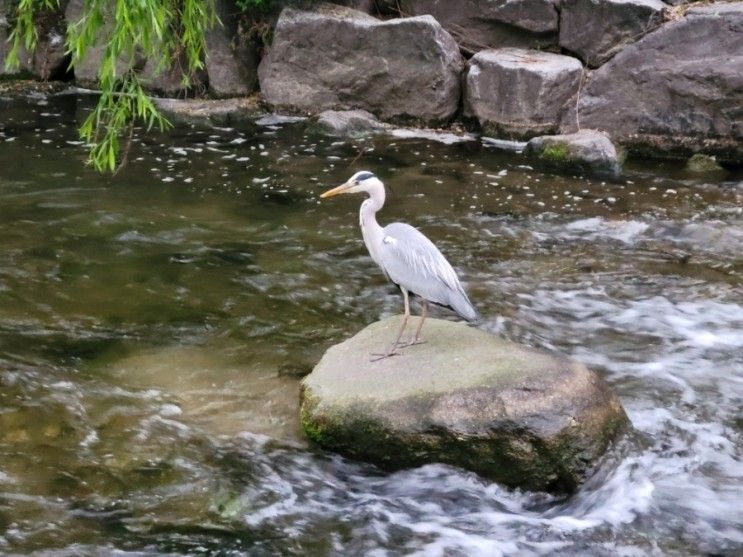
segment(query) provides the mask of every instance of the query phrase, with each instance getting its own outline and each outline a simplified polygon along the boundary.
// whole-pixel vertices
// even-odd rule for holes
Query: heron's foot
[[[419,338],[415,338],[399,346],[400,348],[404,348],[416,345],[425,344],[426,344],[426,341]]]
[[[383,353],[371,353],[372,358],[369,361],[373,362],[379,361],[391,357],[401,355],[399,352],[395,352],[394,350],[397,346],[391,350],[387,352]]]

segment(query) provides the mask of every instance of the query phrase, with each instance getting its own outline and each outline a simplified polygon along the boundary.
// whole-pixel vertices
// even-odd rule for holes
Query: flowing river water
[[[75,129],[92,105],[89,97],[32,95],[0,98],[0,554],[83,555],[221,554],[226,555],[739,555],[743,550],[743,279],[743,171],[703,177],[686,172],[682,162],[631,162],[618,182],[541,173],[516,154],[500,152],[480,140],[448,144],[429,139],[392,137],[341,141],[315,135],[304,124],[174,129],[166,134],[136,132],[127,167],[117,177],[102,177],[89,169]],[[373,321],[401,311],[401,298],[366,254],[357,225],[358,196],[319,201],[318,193],[364,168],[376,172],[392,189],[379,221],[404,220],[424,230],[451,260],[485,319],[477,326],[512,340],[570,355],[597,370],[618,394],[636,429],[611,449],[595,476],[569,499],[505,489],[471,473],[438,464],[389,474],[308,446],[297,421],[298,385],[326,349]]]

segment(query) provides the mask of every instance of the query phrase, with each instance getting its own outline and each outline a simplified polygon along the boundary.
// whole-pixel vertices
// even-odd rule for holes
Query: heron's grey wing
[[[412,226],[402,223],[393,223],[383,228],[384,235],[380,250],[380,256],[382,267],[391,280],[410,291],[435,303],[450,306],[463,317],[470,320],[476,318],[476,313],[461,285],[455,271],[438,249],[428,238]]]

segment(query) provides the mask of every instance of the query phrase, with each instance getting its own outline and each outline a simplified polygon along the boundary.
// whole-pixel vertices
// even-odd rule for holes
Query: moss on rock
[[[697,174],[707,174],[722,175],[727,174],[726,170],[721,166],[715,157],[700,153],[696,153],[687,160],[686,167],[687,171]]]
[[[560,143],[555,143],[544,146],[546,147],[539,154],[539,158],[554,163],[563,163],[567,161],[570,154],[567,145]]]

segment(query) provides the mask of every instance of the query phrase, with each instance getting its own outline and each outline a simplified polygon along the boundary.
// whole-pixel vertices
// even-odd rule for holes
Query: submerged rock
[[[466,116],[475,117],[486,133],[520,138],[556,132],[569,104],[574,104],[579,88],[583,69],[580,61],[572,57],[530,50],[506,48],[481,51],[470,60],[465,82],[464,112]]]
[[[384,131],[387,127],[369,112],[362,110],[338,111],[328,110],[319,114],[315,123],[315,129],[327,135],[339,137],[359,137],[373,133]]]
[[[614,145],[606,134],[595,130],[582,130],[573,134],[549,136],[542,136],[531,139],[527,144],[524,153],[549,167],[564,170],[573,170],[615,177],[621,173],[621,163],[620,158]]]
[[[270,51],[260,64],[259,75],[262,94],[266,102],[277,108],[286,108],[316,113],[328,109],[345,109],[358,108],[367,110],[386,120],[394,119],[438,123],[449,121],[457,110],[460,97],[460,76],[463,64],[456,41],[430,16],[380,21],[364,13],[344,7],[322,4],[312,11],[283,10],[276,27]]]
[[[687,171],[699,175],[709,176],[707,177],[721,179],[725,178],[728,174],[727,170],[721,166],[715,157],[699,153],[697,153],[688,159],[685,167]]]
[[[278,114],[265,114],[256,119],[255,122],[257,125],[271,128],[277,128],[281,126],[295,124],[307,120],[306,117],[301,116]]]
[[[668,7],[660,0],[570,0],[562,3],[560,21],[559,46],[576,54],[590,67],[598,67],[626,45],[635,41],[662,23],[663,16]]]
[[[329,349],[310,375],[301,382],[301,422],[310,439],[328,449],[393,468],[441,462],[468,468],[509,486],[569,493],[584,481],[611,441],[628,425],[628,420],[617,398],[597,374],[576,362],[512,343],[465,325],[431,318],[424,329],[427,344],[405,348],[402,355],[371,363],[369,354],[384,348],[399,324],[399,316],[374,323],[350,339]]]
[[[686,165],[686,169],[692,172],[704,173],[709,172],[714,172],[724,170],[714,157],[698,153],[689,158]]]
[[[743,104],[743,2],[719,3],[689,8],[684,18],[669,23],[628,46],[591,75],[582,91],[578,105],[579,121],[582,126],[609,131],[614,140],[627,146],[632,151],[650,155],[667,154],[687,156],[700,151],[718,156],[722,160],[743,161],[743,122],[740,108]],[[563,131],[575,131],[576,120],[572,117],[567,119]]]
[[[472,133],[464,132],[460,130],[446,131],[434,129],[416,128],[397,128],[389,130],[389,134],[393,137],[404,139],[423,139],[448,145],[477,141],[478,136]]]
[[[172,122],[184,125],[233,125],[239,123],[252,123],[255,117],[260,112],[257,97],[248,97],[246,98],[238,98],[218,100],[203,100],[193,99],[187,100],[159,98],[153,99],[156,105]]]

